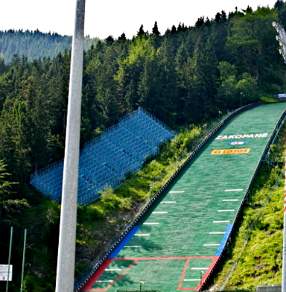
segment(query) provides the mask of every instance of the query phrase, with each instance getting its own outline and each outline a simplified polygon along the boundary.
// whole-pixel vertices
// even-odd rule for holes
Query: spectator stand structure
[[[80,154],[78,196],[78,203],[82,205],[88,204],[96,200],[99,196],[99,192],[103,190],[107,187],[115,187],[125,178],[128,173],[137,171],[148,157],[156,155],[158,153],[160,145],[173,137],[174,133],[168,129],[160,122],[141,108],[127,115],[118,123],[110,128],[99,137],[94,139],[86,144],[83,148]],[[61,196],[63,165],[63,161],[60,161],[32,175],[31,180],[31,184],[38,190],[45,195],[54,200],[59,201]]]

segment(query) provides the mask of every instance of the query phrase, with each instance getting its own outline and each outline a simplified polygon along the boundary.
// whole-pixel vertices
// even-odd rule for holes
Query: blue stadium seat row
[[[160,144],[172,138],[173,133],[165,127],[157,120],[147,113],[141,107],[138,110],[131,113],[126,116],[117,124],[109,129],[98,138],[94,139],[85,145],[81,151],[79,165],[80,165],[79,174],[78,197],[78,202],[83,205],[88,204],[99,198],[101,191],[108,187],[115,187],[125,178],[127,174],[138,170],[149,156],[157,154]],[[54,200],[59,201],[61,196],[62,183],[63,161],[54,164],[32,175],[31,180],[31,184],[42,193]]]

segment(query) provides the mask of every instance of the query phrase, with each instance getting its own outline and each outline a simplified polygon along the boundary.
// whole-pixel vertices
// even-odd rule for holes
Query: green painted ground
[[[140,280],[144,282],[144,289],[151,289],[163,292],[198,290],[221,252],[238,210],[261,156],[277,122],[286,108],[286,103],[263,105],[243,113],[232,120],[206,148],[203,152],[186,171],[132,238],[92,287],[87,287],[86,291],[106,291],[114,292],[120,289],[138,289]],[[244,153],[227,154],[226,149],[236,149],[229,152],[240,151]],[[214,153],[223,153],[223,155],[212,155],[213,150],[221,150]]]

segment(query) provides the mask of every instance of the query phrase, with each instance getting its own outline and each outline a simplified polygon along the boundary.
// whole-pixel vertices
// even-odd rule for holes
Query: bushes
[[[136,173],[129,176],[126,181],[121,184],[117,189],[113,190],[110,188],[103,191],[100,200],[84,208],[86,211],[91,210],[97,210],[99,217],[107,214],[110,212],[116,210],[130,210],[135,203],[144,202],[161,188],[177,167],[179,163],[183,161],[187,156],[188,151],[192,148],[204,131],[199,127],[191,127],[191,128],[183,130],[177,135],[172,140],[162,147],[160,154],[154,159],[145,164],[141,170]]]

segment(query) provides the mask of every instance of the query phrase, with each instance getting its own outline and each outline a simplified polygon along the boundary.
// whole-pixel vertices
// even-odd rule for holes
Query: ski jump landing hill
[[[178,291],[199,291],[203,287],[220,258],[232,231],[236,219],[258,167],[270,144],[284,118],[286,102],[266,105],[260,105],[242,112],[237,115],[220,130],[216,132],[195,159],[182,170],[180,175],[157,202],[151,206],[148,213],[137,223],[133,226],[120,242],[111,250],[105,259],[81,289],[83,291],[97,292],[136,291],[139,287],[139,282],[144,282],[144,290],[167,292]]]

